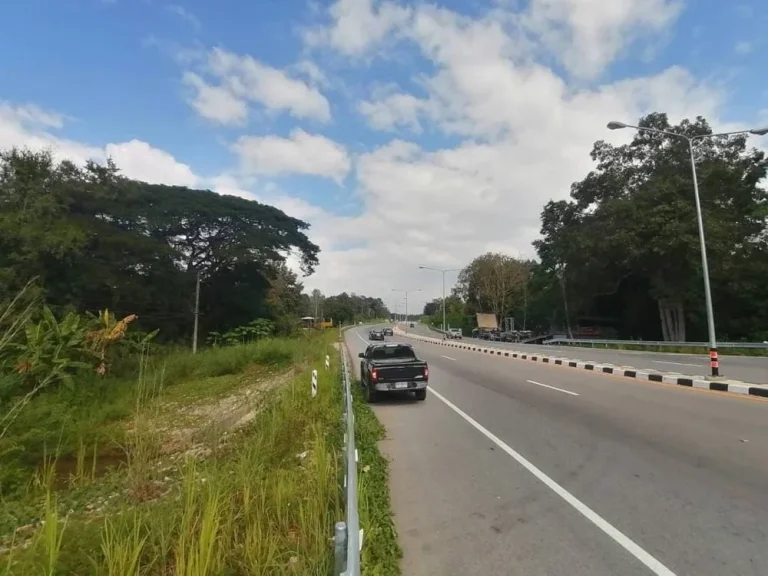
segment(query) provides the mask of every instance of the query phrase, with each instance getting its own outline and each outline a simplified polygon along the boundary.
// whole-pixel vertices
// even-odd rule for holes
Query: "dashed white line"
[[[541,383],[536,381],[530,380],[525,380],[529,383],[543,387],[551,389],[571,395],[575,396],[579,396],[580,394],[570,391],[553,386]]]
[[[564,500],[658,576],[675,576],[675,574],[654,557],[625,535],[594,511],[570,493],[524,457],[440,394],[430,387],[430,393],[440,400],[486,437],[499,447],[544,484]]]
[[[444,358],[453,361],[457,361],[456,359],[449,356],[444,355],[440,355]]]
[[[672,365],[687,366],[691,367],[695,367],[699,368],[704,366],[701,364],[681,363],[668,361],[651,361],[654,363]]]

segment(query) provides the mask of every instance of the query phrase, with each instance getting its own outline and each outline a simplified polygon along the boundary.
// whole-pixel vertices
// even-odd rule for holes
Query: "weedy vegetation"
[[[211,574],[329,574],[332,568],[332,526],[343,517],[338,450],[341,443],[341,392],[334,331],[289,338],[257,338],[245,344],[218,346],[197,353],[161,350],[151,344],[152,335],[129,335],[130,318],[116,319],[106,311],[97,317],[67,316],[60,320],[44,308],[22,305],[23,297],[5,308],[0,336],[4,387],[1,407],[3,420],[0,457],[0,574],[109,574],[173,574],[189,576]],[[320,369],[319,396],[310,398],[310,369]],[[325,354],[331,355],[331,370],[322,369]]]

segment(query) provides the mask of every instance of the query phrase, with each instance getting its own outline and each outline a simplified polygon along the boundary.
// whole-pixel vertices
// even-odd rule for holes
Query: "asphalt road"
[[[627,576],[646,574],[711,576],[768,574],[768,402],[619,378],[473,353],[409,341],[430,367],[430,392],[425,403],[398,397],[373,406],[388,433],[382,447],[391,459],[390,484],[396,524],[404,552],[404,575],[472,575]],[[364,350],[366,329],[356,327],[345,334],[352,355]]]
[[[678,354],[658,352],[620,351],[607,349],[566,346],[538,345],[482,341],[477,339],[464,337],[464,341],[478,343],[487,346],[492,346],[552,355],[556,355],[588,361],[611,363],[620,366],[631,366],[639,369],[663,372],[672,372],[694,376],[708,376],[710,372],[708,354]],[[726,356],[720,355],[720,373],[729,378],[755,384],[768,384],[768,357]],[[410,332],[438,338],[439,334],[420,324],[415,324],[413,328],[407,328]]]

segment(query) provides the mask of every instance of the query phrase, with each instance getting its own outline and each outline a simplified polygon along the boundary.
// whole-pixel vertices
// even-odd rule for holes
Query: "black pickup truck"
[[[382,394],[394,392],[410,391],[414,392],[416,399],[422,401],[426,399],[429,372],[427,363],[418,359],[415,354],[411,345],[400,343],[370,344],[365,351],[358,354],[361,359],[360,369],[361,383],[365,390],[367,402],[376,402]]]

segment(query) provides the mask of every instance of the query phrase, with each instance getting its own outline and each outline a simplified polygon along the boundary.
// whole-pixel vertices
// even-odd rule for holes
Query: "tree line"
[[[287,254],[298,255],[303,274],[311,274],[317,264],[319,249],[307,236],[309,224],[259,202],[183,187],[150,184],[125,178],[111,161],[103,165],[90,162],[83,166],[56,160],[49,150],[11,149],[0,153],[0,304],[10,302],[22,292],[25,298],[40,300],[58,319],[74,313],[107,311],[116,318],[134,317],[132,331],[149,333],[156,331],[160,342],[189,343],[192,335],[197,291],[199,285],[199,341],[204,344],[209,334],[225,334],[259,320],[257,332],[290,333],[299,323],[300,317],[315,312],[296,273],[286,267]],[[387,314],[381,300],[346,293],[324,299],[322,314],[337,321],[350,321],[357,316],[378,317]]]
[[[681,341],[705,341],[707,337],[703,279],[689,152],[686,140],[654,133],[637,132],[629,144],[615,146],[603,141],[595,142],[591,155],[597,166],[584,179],[571,185],[570,200],[548,201],[541,214],[541,238],[535,242],[537,258],[533,261],[500,254],[481,255],[463,269],[446,307],[451,325],[471,327],[474,312],[494,313],[498,318],[514,316],[516,325],[542,333],[552,332],[575,333],[586,327],[597,327],[603,336],[630,339]],[[768,165],[764,152],[748,146],[746,135],[697,139],[694,146],[718,339],[725,341],[760,341],[768,339],[768,192],[764,186]],[[664,113],[653,113],[641,119],[638,126],[696,137],[713,134],[708,122],[700,117],[672,126]],[[436,324],[441,323],[442,303],[439,299],[426,305],[424,312]]]
[[[374,319],[388,318],[390,313],[381,298],[376,298],[359,295],[354,293],[348,294],[344,291],[340,294],[326,297],[320,290],[316,289],[308,295],[304,295],[304,310],[308,316],[327,321],[333,321],[335,325]]]

